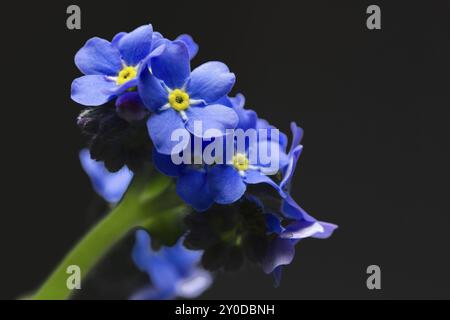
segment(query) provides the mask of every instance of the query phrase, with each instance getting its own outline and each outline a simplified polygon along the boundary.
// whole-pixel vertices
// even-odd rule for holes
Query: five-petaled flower
[[[235,112],[230,108],[220,104],[212,104],[227,94],[232,88],[235,82],[235,75],[231,73],[226,65],[220,62],[208,62],[201,65],[191,72],[189,54],[188,49],[184,42],[176,40],[172,42],[167,42],[152,53],[146,61],[148,68],[142,68],[139,77],[138,90],[142,100],[149,110],[155,113],[149,119],[147,123],[149,134],[158,152],[169,155],[173,153],[179,142],[172,139],[172,133],[178,130],[187,130],[186,134],[190,133],[203,137],[204,133],[210,129],[214,129],[218,136],[223,135],[227,129],[234,129],[239,121]],[[195,132],[194,125],[197,121],[202,123],[202,132]],[[185,144],[180,149],[186,148],[189,141],[185,139]]]
[[[133,89],[137,84],[137,76],[143,61],[151,52],[160,46],[170,41],[157,32],[153,32],[152,24],[141,26],[129,33],[121,32],[115,35],[111,42],[97,37],[92,38],[88,40],[75,56],[75,63],[79,70],[86,75],[73,80],[71,94],[72,99],[78,103],[87,106],[97,106],[102,105],[125,92]],[[189,35],[183,34],[178,37],[177,40],[184,43],[188,51],[189,58],[192,59],[196,54],[198,50],[198,46]]]
[[[79,50],[75,56],[75,63],[79,69],[85,76],[75,79],[72,84],[72,99],[81,104],[87,106],[98,106],[107,102],[117,96],[136,86],[137,82],[137,73],[141,65],[141,61],[148,56],[152,49],[153,30],[151,25],[144,25],[129,33],[119,33],[113,38],[112,42],[96,37],[89,39],[83,47]]]

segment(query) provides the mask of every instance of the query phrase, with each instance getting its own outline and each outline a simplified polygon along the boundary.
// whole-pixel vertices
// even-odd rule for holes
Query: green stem
[[[136,177],[133,181],[122,201],[101,221],[95,226],[91,230],[68,254],[32,298],[38,300],[56,300],[69,298],[72,292],[68,287],[66,283],[69,276],[66,269],[73,264],[80,268],[82,277],[85,277],[89,272],[113,246],[127,234],[130,230],[139,226],[148,226],[149,222],[156,220],[155,216],[160,214],[165,215],[180,212],[183,208],[178,201],[173,201],[172,190],[168,190],[171,183],[169,179],[160,175],[150,177],[143,175],[140,177]],[[168,195],[170,199],[165,199]]]

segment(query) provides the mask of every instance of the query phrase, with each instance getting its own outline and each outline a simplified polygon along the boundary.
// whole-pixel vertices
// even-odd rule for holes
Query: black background
[[[87,211],[93,199],[90,183],[78,164],[78,152],[84,142],[74,121],[81,108],[70,100],[70,82],[80,74],[73,63],[73,56],[88,38],[95,36],[110,39],[116,33],[149,23],[170,39],[184,32],[191,34],[201,46],[193,65],[210,60],[224,61],[238,75],[234,92],[244,92],[249,106],[286,132],[290,121],[294,120],[305,129],[304,148],[294,188],[294,196],[314,217],[339,224],[340,228],[330,240],[306,240],[298,246],[295,261],[285,270],[281,288],[273,289],[271,278],[250,267],[236,274],[219,274],[213,287],[201,297],[209,299],[387,298],[450,298],[450,269],[449,153],[450,1],[349,1],[345,0],[253,1],[69,1],[10,2],[2,4],[2,82],[1,133],[3,145],[0,239],[0,298],[15,298],[36,288],[89,226]],[[380,265],[382,272],[382,291],[369,291],[366,287],[366,267],[372,264]],[[382,9],[382,30],[371,31],[366,28],[366,7],[377,3]],[[78,3],[82,12],[82,30],[67,30],[66,25],[66,7]],[[116,280],[127,279],[128,274],[118,274]],[[129,262],[129,254],[125,252],[120,258]]]

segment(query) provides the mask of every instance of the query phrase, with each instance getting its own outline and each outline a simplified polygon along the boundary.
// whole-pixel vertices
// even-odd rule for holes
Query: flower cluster
[[[224,63],[215,61],[205,63],[191,70],[191,61],[198,51],[198,46],[189,35],[182,35],[172,41],[153,31],[152,25],[144,25],[129,33],[118,33],[111,42],[96,37],[88,40],[75,56],[75,63],[84,76],[73,80],[71,94],[73,100],[86,107],[78,117],[78,125],[89,140],[87,149],[80,154],[83,166],[91,178],[96,191],[110,202],[118,202],[127,188],[133,175],[138,175],[141,166],[152,165],[163,174],[174,178],[178,196],[194,210],[185,220],[186,232],[184,244],[189,249],[202,250],[204,254],[171,263],[175,254],[182,256],[179,242],[173,249],[165,248],[160,254],[150,251],[148,234],[139,230],[133,256],[137,266],[148,273],[154,286],[136,297],[173,297],[179,293],[180,274],[198,274],[198,269],[188,267],[201,259],[204,268],[213,271],[223,267],[229,271],[238,268],[246,258],[260,265],[266,273],[273,273],[278,284],[282,267],[292,262],[297,242],[308,237],[328,238],[337,226],[316,220],[304,211],[290,195],[292,180],[302,148],[301,142],[303,131],[293,122],[291,126],[292,140],[289,147],[288,137],[266,121],[259,118],[256,112],[245,108],[244,95],[228,96],[235,83],[235,76]],[[161,282],[158,275],[174,281]]]

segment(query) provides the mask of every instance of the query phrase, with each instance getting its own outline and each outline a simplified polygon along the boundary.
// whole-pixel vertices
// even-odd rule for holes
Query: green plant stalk
[[[143,175],[134,179],[123,199],[119,204],[84,236],[81,240],[66,256],[31,299],[40,300],[60,300],[69,298],[73,291],[68,288],[67,283],[68,276],[67,268],[73,264],[80,268],[83,279],[109,250],[131,230],[140,226],[147,227],[160,215],[174,215],[182,212],[185,208],[173,195],[171,188],[171,180],[161,175],[154,176]]]

